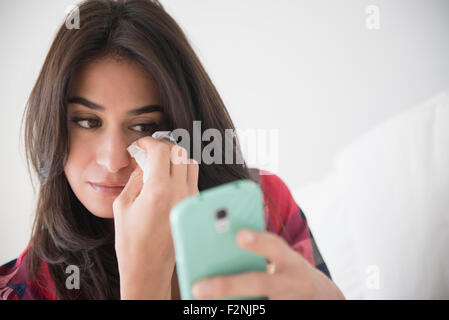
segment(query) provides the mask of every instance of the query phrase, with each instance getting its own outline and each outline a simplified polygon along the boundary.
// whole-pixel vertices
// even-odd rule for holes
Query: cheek
[[[102,197],[95,194],[88,183],[89,177],[88,175],[89,167],[95,159],[95,148],[96,142],[92,139],[84,139],[81,137],[77,137],[71,136],[70,141],[70,148],[68,157],[64,169],[65,175],[72,190],[80,202],[94,215],[103,218],[113,218],[112,204],[114,199],[110,197]]]
[[[83,200],[85,200],[86,196],[86,189],[87,185],[85,180],[85,171],[88,166],[89,152],[87,148],[83,148],[75,143],[70,145],[70,148],[68,156],[67,161],[64,167],[64,172],[68,182],[71,188],[74,193],[82,203],[86,206]]]
[[[71,184],[76,182],[83,178],[83,172],[87,167],[90,155],[90,146],[85,144],[79,139],[75,139],[71,135],[70,140],[69,154],[65,166],[64,171],[68,179]]]

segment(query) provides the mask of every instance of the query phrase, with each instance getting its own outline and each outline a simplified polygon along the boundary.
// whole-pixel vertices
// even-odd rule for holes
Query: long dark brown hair
[[[55,284],[57,297],[61,299],[119,299],[119,276],[114,244],[114,220],[99,218],[89,212],[74,194],[64,174],[64,167],[70,150],[67,123],[67,101],[76,71],[90,61],[104,57],[127,59],[136,62],[153,77],[158,86],[163,113],[168,119],[168,129],[183,128],[192,133],[194,119],[201,121],[201,130],[216,128],[225,137],[225,129],[234,129],[234,125],[217,91],[181,29],[158,1],[142,0],[91,0],[79,3],[80,29],[68,29],[64,22],[58,30],[30,96],[24,113],[25,125],[25,149],[30,172],[30,162],[39,182],[39,188],[35,215],[28,254],[30,274],[35,280],[42,261],[46,261],[51,276]],[[200,164],[198,187],[200,191],[231,181],[250,178],[248,167],[244,164]],[[65,272],[68,265],[77,265],[80,269],[80,290],[69,290],[64,286],[68,276]],[[241,152],[236,138],[234,149],[235,154]]]

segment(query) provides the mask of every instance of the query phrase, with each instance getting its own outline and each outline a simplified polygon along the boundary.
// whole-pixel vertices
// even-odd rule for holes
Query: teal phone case
[[[184,199],[172,208],[170,215],[170,222],[176,257],[176,267],[179,284],[181,299],[186,300],[196,299],[191,292],[192,285],[201,279],[213,276],[236,274],[251,271],[266,271],[266,259],[239,246],[236,240],[236,236],[239,230],[245,228],[260,231],[265,231],[265,223],[263,207],[263,195],[259,185],[250,180],[237,180],[201,192],[197,195]],[[226,297],[225,299],[266,299],[266,297]],[[227,218],[218,219],[217,213],[221,210],[226,210]]]

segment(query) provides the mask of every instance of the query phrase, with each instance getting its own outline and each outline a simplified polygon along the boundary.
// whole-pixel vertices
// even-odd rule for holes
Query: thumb
[[[121,204],[125,206],[131,204],[137,198],[140,193],[142,189],[143,183],[143,172],[139,165],[137,166],[130,176],[129,180],[122,191],[119,196]]]

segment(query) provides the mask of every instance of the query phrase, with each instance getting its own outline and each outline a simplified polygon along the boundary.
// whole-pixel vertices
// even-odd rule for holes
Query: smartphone
[[[262,256],[244,249],[237,244],[236,237],[238,231],[244,228],[259,231],[265,231],[265,223],[263,207],[263,195],[259,185],[251,180],[245,179],[231,182],[205,190],[194,196],[186,198],[174,206],[170,213],[170,223],[176,258],[176,266],[181,298],[183,300],[196,300],[191,291],[194,283],[204,278],[221,275],[229,275],[252,271],[266,271],[267,260]],[[265,297],[227,297],[223,300],[232,299],[268,299]]]

